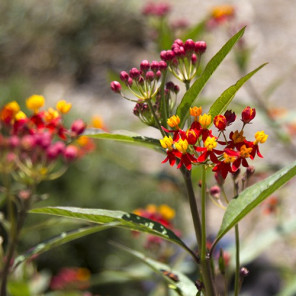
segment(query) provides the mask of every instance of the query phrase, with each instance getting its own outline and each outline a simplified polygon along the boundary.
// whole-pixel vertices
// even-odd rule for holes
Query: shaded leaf
[[[180,272],[173,269],[169,266],[163,263],[157,261],[148,257],[142,253],[139,252],[118,244],[112,243],[112,244],[127,252],[135,257],[139,259],[147,265],[158,274],[162,276],[166,280],[169,285],[178,288],[175,290],[179,295],[188,296],[196,296],[197,292],[197,289],[195,285],[187,276]],[[177,276],[178,282],[172,279],[162,271],[167,271]]]
[[[111,133],[108,133],[100,129],[92,128],[88,128],[83,134],[92,138],[101,139],[112,140],[135,145],[138,145],[153,149],[163,151],[160,144],[159,140],[152,138],[146,137],[127,131],[115,131]]]
[[[257,72],[263,67],[267,64],[265,63],[260,66],[240,79],[235,84],[231,86],[223,92],[219,98],[214,102],[210,108],[209,113],[212,117],[213,119],[216,115],[220,114],[227,109],[228,106],[234,97],[236,93],[244,84],[246,82]]]
[[[235,225],[244,217],[254,208],[266,198],[296,175],[296,162],[291,163],[293,164],[287,166],[265,179],[249,187],[239,194],[237,198],[233,199],[229,204],[224,215],[223,220],[214,245]]]
[[[183,128],[189,112],[188,111],[191,106],[194,102],[197,97],[204,87],[206,83],[214,72],[224,59],[236,43],[242,36],[246,28],[243,28],[231,38],[227,42],[210,61],[209,61],[201,75],[193,84],[185,94],[182,100],[177,109],[176,114],[180,117],[181,121],[179,127]]]
[[[24,254],[20,255],[15,259],[13,268],[15,268],[20,264],[25,261],[29,259],[33,256],[41,254],[53,248],[74,240],[85,236],[94,233],[104,230],[117,225],[116,223],[112,223],[108,224],[96,226],[93,226],[80,228],[72,231],[66,232],[64,232],[57,236],[41,243],[40,243],[36,246],[32,248]]]
[[[47,207],[45,208],[40,208],[31,210],[30,212],[33,213],[49,214],[59,216],[84,220],[84,221],[97,223],[101,224],[112,223],[117,223],[117,227],[127,228],[128,229],[152,234],[160,237],[176,244],[182,247],[186,250],[193,256],[196,261],[197,259],[193,251],[188,247],[185,244],[173,231],[167,228],[161,224],[151,220],[134,214],[121,211],[115,211],[99,209],[90,209],[71,207]]]

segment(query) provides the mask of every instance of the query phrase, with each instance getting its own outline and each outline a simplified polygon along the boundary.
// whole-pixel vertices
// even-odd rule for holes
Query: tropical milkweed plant
[[[263,158],[259,148],[268,140],[268,136],[256,122],[256,109],[246,105],[241,114],[236,114],[229,107],[238,90],[266,64],[264,64],[245,75],[227,89],[214,101],[206,112],[199,102],[200,94],[210,78],[231,50],[244,34],[245,27],[232,36],[203,68],[201,61],[208,46],[205,41],[182,40],[176,39],[169,49],[160,51],[160,61],[143,60],[138,68],[133,68],[129,71],[121,71],[120,76],[121,82],[115,81],[111,82],[111,89],[125,99],[135,102],[134,113],[143,123],[159,130],[159,138],[146,137],[129,132],[109,133],[96,129],[86,130],[85,134],[93,138],[117,141],[145,147],[163,155],[162,166],[170,166],[179,171],[183,177],[186,188],[186,196],[191,212],[191,220],[194,227],[197,249],[186,244],[171,225],[173,211],[167,207],[139,210],[132,213],[120,211],[66,207],[50,207],[33,209],[29,212],[53,215],[91,222],[93,225],[62,235],[37,246],[21,256],[16,257],[12,267],[6,266],[2,273],[8,274],[10,269],[35,255],[82,236],[112,227],[118,227],[148,234],[179,246],[189,254],[198,271],[193,281],[180,271],[176,270],[162,262],[149,258],[143,254],[124,247],[124,249],[143,261],[166,281],[172,295],[194,296],[199,295],[211,296],[227,294],[228,284],[221,290],[217,283],[218,276],[225,275],[226,258],[222,249],[216,250],[218,242],[234,227],[235,241],[235,268],[234,295],[238,295],[242,282],[242,277],[248,272],[240,264],[240,243],[238,223],[259,204],[281,186],[289,181],[296,173],[296,163],[291,164],[258,183],[248,187],[248,181],[255,169],[251,166],[253,158]],[[207,240],[207,217],[206,202],[210,195],[214,196],[218,193],[224,197],[215,202],[226,211],[225,212],[218,232],[210,245]],[[224,189],[224,181],[229,178],[233,180],[233,196],[227,196]],[[201,171],[201,181],[192,179],[192,169],[198,166]],[[208,179],[212,173],[216,178],[217,186],[208,190]],[[252,138],[247,138],[245,132],[251,125],[257,130]],[[177,98],[183,85],[186,90],[182,98]],[[234,121],[241,121],[238,129],[231,128]],[[218,252],[218,262],[214,254]],[[1,296],[6,295],[3,288]]]

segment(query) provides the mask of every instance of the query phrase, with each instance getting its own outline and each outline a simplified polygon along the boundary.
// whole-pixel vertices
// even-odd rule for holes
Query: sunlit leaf
[[[197,259],[195,255],[191,249],[171,230],[167,228],[161,224],[151,220],[134,214],[121,211],[115,211],[99,209],[90,209],[71,207],[47,207],[45,208],[40,208],[31,210],[30,212],[33,213],[49,214],[64,217],[79,219],[89,222],[99,223],[100,224],[113,223],[117,223],[117,227],[125,228],[136,231],[148,233],[155,235],[174,243],[182,247],[186,250],[196,259]]]
[[[116,223],[111,223],[109,224],[101,225],[97,226],[93,226],[85,227],[73,230],[73,231],[66,232],[62,232],[61,234],[41,243],[40,243],[25,253],[17,257],[14,262],[14,268],[15,268],[20,264],[25,261],[29,259],[33,256],[41,254],[55,247],[62,245],[66,243],[77,239],[88,235],[94,233],[104,230],[117,225]]]
[[[176,113],[181,119],[180,128],[183,128],[189,112],[188,111],[191,106],[194,102],[199,94],[202,90],[207,82],[214,72],[224,59],[236,43],[242,36],[246,28],[243,28],[230,39],[227,42],[210,61],[209,61],[200,77],[196,80],[190,88],[185,94],[182,100],[177,109]]]
[[[86,130],[84,134],[92,138],[110,140],[117,141],[130,144],[142,146],[153,149],[161,151],[163,151],[160,144],[159,140],[152,138],[146,137],[127,131],[115,131],[111,133],[108,133],[100,129],[92,128],[90,128]]]
[[[294,162],[287,166],[265,179],[249,187],[239,194],[237,198],[233,199],[229,204],[224,215],[222,223],[216,239],[215,244],[235,225],[243,218],[254,208],[266,198],[296,175],[296,162]]]
[[[236,93],[244,84],[246,82],[257,72],[263,67],[267,64],[263,64],[237,81],[236,84],[233,85],[226,89],[217,100],[213,103],[211,107],[210,106],[209,114],[211,114],[212,118],[226,110],[228,106],[234,97]]]
[[[113,244],[116,246],[127,252],[135,257],[139,259],[147,265],[154,271],[158,274],[162,276],[164,280],[166,280],[169,285],[176,288],[176,292],[180,295],[187,296],[196,296],[197,292],[198,292],[196,287],[194,283],[185,275],[177,270],[171,269],[171,267],[163,263],[150,258],[145,255],[144,254],[126,247],[118,244]],[[173,281],[164,271],[168,271],[177,277]]]

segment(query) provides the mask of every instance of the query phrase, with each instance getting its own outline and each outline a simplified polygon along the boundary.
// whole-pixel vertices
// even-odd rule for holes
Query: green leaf
[[[173,42],[173,38],[171,29],[170,28],[166,18],[164,19],[162,19],[160,25],[159,36],[158,40],[159,50],[165,50],[170,48]]]
[[[295,276],[287,283],[286,283],[281,292],[278,293],[277,296],[295,296],[296,290],[296,276]]]
[[[71,207],[48,207],[44,208],[40,208],[31,210],[30,212],[33,213],[49,214],[59,216],[84,220],[84,221],[97,223],[101,224],[112,223],[117,223],[117,227],[127,228],[128,229],[152,234],[160,237],[176,244],[182,247],[186,250],[197,260],[196,256],[192,250],[188,247],[185,244],[173,231],[165,227],[161,224],[151,220],[134,214],[121,211],[115,211],[99,209],[90,209]]]
[[[296,162],[291,163],[293,164],[287,166],[265,179],[249,187],[239,194],[237,198],[233,199],[229,204],[224,215],[221,227],[216,238],[214,245],[234,226],[254,208],[266,198],[296,175]]]
[[[187,31],[182,38],[182,40],[192,39],[195,40],[204,32],[206,23],[206,20],[204,20],[198,23]]]
[[[157,273],[163,277],[171,287],[176,287],[175,291],[180,295],[187,296],[196,296],[197,290],[195,285],[187,276],[180,272],[171,268],[171,267],[163,263],[157,261],[148,257],[142,253],[139,252],[113,242],[112,244],[139,259]],[[163,271],[167,271],[177,276],[178,280],[179,281],[175,281],[166,275],[165,275]]]
[[[182,100],[177,109],[176,114],[180,117],[181,121],[179,127],[183,128],[189,112],[189,108],[190,108],[201,91],[211,76],[227,55],[236,43],[242,36],[246,28],[243,28],[230,39],[226,43],[210,61],[209,61],[200,77],[197,79],[185,94]]]
[[[257,72],[267,64],[265,63],[260,66],[240,79],[235,84],[231,86],[223,92],[219,98],[214,102],[210,108],[209,113],[212,117],[213,118],[217,115],[223,113],[221,112],[225,111],[228,106],[234,97],[236,93],[243,85],[246,82]]]
[[[20,255],[15,259],[13,268],[15,268],[20,264],[25,261],[31,258],[32,256],[41,254],[53,248],[74,240],[96,232],[104,230],[117,225],[116,223],[112,223],[108,224],[96,226],[85,227],[74,230],[75,231],[64,232],[59,235],[44,242],[40,243],[36,246],[32,248],[24,254]]]
[[[115,131],[111,133],[108,133],[100,129],[92,128],[88,128],[84,133],[84,135],[97,139],[103,139],[117,141],[130,144],[143,146],[149,148],[161,151],[163,152],[163,149],[161,147],[159,140],[152,138],[146,137],[127,131]]]

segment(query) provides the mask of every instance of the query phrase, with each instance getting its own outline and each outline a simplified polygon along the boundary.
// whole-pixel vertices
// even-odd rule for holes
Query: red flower
[[[242,120],[244,123],[245,124],[249,123],[252,119],[253,120],[256,114],[256,109],[254,108],[250,108],[248,105],[242,112]]]

